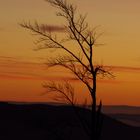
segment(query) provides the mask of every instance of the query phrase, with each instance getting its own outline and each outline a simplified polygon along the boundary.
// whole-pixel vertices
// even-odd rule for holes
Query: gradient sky
[[[0,5],[0,100],[19,101],[42,101],[44,102],[48,100],[48,95],[40,95],[45,92],[41,85],[44,81],[53,80],[60,81],[64,79],[68,79],[78,86],[77,95],[80,101],[82,97],[87,96],[86,89],[67,72],[64,75],[64,70],[56,69],[50,70],[46,70],[46,66],[43,64],[51,53],[44,50],[42,51],[32,51],[35,47],[33,42],[36,38],[17,24],[26,21],[34,22],[35,20],[42,23],[55,26],[63,24],[63,20],[55,16],[56,9],[52,8],[48,3],[43,0],[0,0],[1,4]],[[103,36],[99,39],[99,43],[106,44],[95,49],[95,54],[96,62],[102,63],[106,66],[112,66],[112,70],[117,78],[113,79],[98,79],[98,99],[102,99],[104,104],[112,104],[135,105],[140,106],[140,25],[140,0],[68,0],[77,5],[79,13],[88,14],[87,20],[92,27],[100,25],[100,29],[99,32],[104,32]]]

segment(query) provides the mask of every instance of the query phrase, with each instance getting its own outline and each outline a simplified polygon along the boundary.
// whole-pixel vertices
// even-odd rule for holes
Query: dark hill
[[[11,140],[9,139],[18,140],[80,140],[88,140],[88,137],[84,132],[80,124],[80,123],[75,114],[72,107],[68,106],[59,106],[41,105],[37,104],[31,105],[19,105],[4,103],[0,103],[0,139],[3,140]],[[101,140],[140,140],[140,128],[136,127],[132,127],[124,124],[107,116],[103,115],[104,119],[102,130]],[[88,119],[90,115],[90,110],[83,109],[81,108],[77,108],[78,112],[79,112],[80,116],[87,120],[90,124],[90,120]]]

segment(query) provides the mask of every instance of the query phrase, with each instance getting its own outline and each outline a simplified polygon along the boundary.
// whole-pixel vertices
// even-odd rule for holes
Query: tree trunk
[[[93,73],[93,88],[91,93],[92,99],[92,103],[91,118],[91,140],[97,140],[97,133],[96,128],[97,130],[96,124],[97,120],[96,105],[96,73]]]
[[[92,112],[91,117],[91,140],[97,140],[96,133],[96,111],[95,106],[96,105],[92,104],[92,107],[91,114]]]
[[[92,103],[91,116],[91,140],[97,140],[97,136],[96,127],[96,120],[97,122],[96,115],[97,117],[96,110],[96,85],[94,82],[94,87],[92,93]]]
[[[103,119],[103,117],[101,113],[102,106],[102,102],[100,101],[99,107],[97,109],[96,98],[96,94],[92,94],[94,95],[92,98],[93,100],[91,114],[91,140],[99,140],[101,135],[101,131]]]

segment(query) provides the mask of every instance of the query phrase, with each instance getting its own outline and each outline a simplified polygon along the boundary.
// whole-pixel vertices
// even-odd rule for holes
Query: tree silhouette
[[[65,53],[66,54],[62,53],[61,57],[60,55],[56,56],[56,58],[52,58],[48,59],[47,63],[48,67],[60,66],[65,68],[71,71],[77,79],[79,79],[87,88],[91,97],[92,102],[91,109],[91,123],[89,127],[90,131],[88,131],[84,123],[83,126],[86,132],[90,137],[91,140],[98,140],[100,135],[102,118],[101,114],[102,102],[100,101],[99,105],[97,104],[96,97],[96,91],[97,77],[100,73],[103,77],[108,76],[113,76],[112,73],[107,70],[101,65],[95,65],[93,61],[94,60],[93,55],[94,49],[97,44],[97,39],[102,35],[97,33],[96,28],[91,29],[86,21],[86,16],[76,14],[76,6],[67,2],[66,0],[45,0],[53,6],[59,9],[59,12],[57,12],[57,16],[61,17],[65,19],[65,24],[63,28],[62,29],[65,34],[62,39],[58,38],[56,33],[55,35],[51,29],[46,29],[46,25],[41,25],[36,22],[34,24],[26,23],[27,22],[20,24],[24,28],[28,29],[34,33],[34,34],[39,36],[39,41],[38,39],[37,44],[40,46],[36,49],[53,49],[57,51],[62,49]],[[44,85],[45,88],[47,88],[48,92],[57,92],[62,94],[64,98],[68,101],[74,106],[75,101],[74,94],[74,90],[70,83],[66,82],[63,84],[53,82],[49,82]],[[78,51],[74,52],[72,48],[66,43],[72,42],[78,49]]]

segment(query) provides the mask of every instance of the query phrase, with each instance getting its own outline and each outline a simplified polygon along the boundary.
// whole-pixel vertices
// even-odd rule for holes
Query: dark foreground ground
[[[80,125],[79,121],[75,115],[71,106],[56,106],[33,104],[35,105],[17,105],[4,103],[0,103],[0,140],[87,140],[89,139],[87,135],[86,135]],[[101,140],[140,140],[140,128],[138,127],[134,127],[126,125],[116,120],[104,115],[103,127],[102,128]],[[78,111],[85,120],[86,118],[89,123],[90,123],[89,117],[90,115],[90,111],[79,108],[78,107]]]

